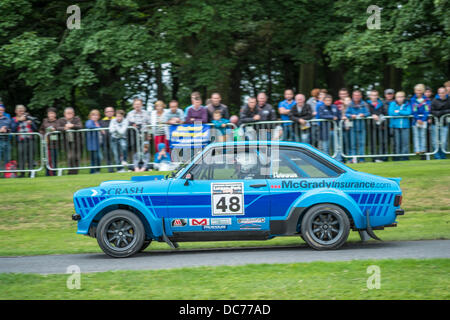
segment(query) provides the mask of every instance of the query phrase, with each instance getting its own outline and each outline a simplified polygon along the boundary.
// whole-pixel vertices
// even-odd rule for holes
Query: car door
[[[271,219],[284,218],[288,215],[291,207],[295,201],[297,199],[312,186],[327,187],[328,183],[338,177],[340,173],[338,170],[323,162],[313,154],[305,149],[288,147],[281,147],[277,153],[271,155],[271,173],[269,181],[271,196]]]
[[[174,179],[169,187],[167,196],[168,210],[168,216],[172,219],[184,219],[187,225],[183,230],[188,232],[191,228],[206,230],[261,230],[270,214],[270,191],[264,172],[261,172],[261,165],[258,159],[257,151],[245,149],[234,150],[214,149],[200,159],[179,179]],[[176,229],[181,232],[181,227]]]

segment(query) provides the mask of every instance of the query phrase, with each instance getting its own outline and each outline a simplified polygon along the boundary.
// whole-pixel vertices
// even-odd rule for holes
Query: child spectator
[[[323,100],[323,104],[320,106],[318,111],[319,119],[331,120],[335,121],[334,127],[337,128],[337,121],[341,119],[341,114],[337,106],[332,103],[332,97],[327,94]],[[320,123],[320,130],[319,141],[320,149],[325,153],[330,154],[330,141],[333,141],[333,133],[332,126],[329,121]]]
[[[4,170],[6,165],[10,160],[10,145],[9,136],[7,135],[11,130],[11,119],[5,115],[5,108],[2,103],[0,106],[0,170]]]
[[[127,131],[129,124],[128,120],[125,117],[125,112],[122,110],[117,110],[115,118],[112,119],[109,124],[110,143],[114,159],[116,165],[122,164],[124,167],[127,166],[127,150],[128,146],[127,141]],[[118,172],[125,172],[123,166]]]
[[[213,118],[212,123],[218,134],[217,136],[219,140],[214,142],[221,142],[226,141],[226,133],[227,125],[230,121],[229,120],[222,117],[222,113],[220,110],[216,110],[213,114]]]
[[[290,120],[290,116],[289,116],[291,108],[297,104],[294,100],[294,91],[291,89],[286,89],[284,92],[284,98],[286,99],[278,103],[278,111],[280,115],[281,119],[281,120],[286,121]],[[282,140],[287,141],[293,141],[294,139],[294,134],[293,127],[291,123],[283,123],[283,136]]]
[[[18,140],[18,170],[25,170],[25,166],[27,163],[29,169],[33,169],[34,165],[34,140],[32,135],[27,135],[18,135],[17,142]],[[16,116],[12,118],[11,130],[12,132],[23,133],[29,133],[36,132],[37,128],[33,117],[30,117],[26,112],[26,107],[23,105],[17,105],[15,110]],[[21,178],[25,176],[25,172],[21,172],[18,177]]]
[[[155,154],[154,159],[154,165],[155,169],[161,170],[161,168],[165,165],[169,164],[171,161],[170,155],[167,151],[166,149],[166,145],[164,143],[160,143],[159,145],[158,143],[158,152]]]
[[[57,167],[58,147],[58,134],[49,134],[47,137],[47,156],[49,165],[52,169]],[[44,119],[42,123],[39,131],[43,136],[47,133],[55,131],[57,127],[57,114],[55,108],[51,107],[47,109],[47,118]],[[46,176],[55,176],[55,171],[46,168]]]
[[[431,102],[433,99],[433,92],[431,88],[430,87],[426,87],[424,94],[426,98],[430,99]]]
[[[86,135],[86,139],[87,149],[90,153],[91,165],[92,167],[96,167],[100,166],[102,157],[100,146],[101,145],[102,133],[97,130],[92,131],[88,131]],[[89,120],[86,121],[85,125],[86,129],[97,129],[102,127],[100,123],[100,112],[96,109],[92,109],[89,114]],[[91,168],[90,171],[91,174],[98,173],[100,172],[100,168]]]
[[[295,97],[295,104],[290,110],[289,114],[290,118],[293,122],[293,126],[295,141],[299,142],[310,143],[309,138],[310,138],[309,131],[310,126],[309,122],[313,117],[313,112],[311,106],[307,103],[305,103],[305,96],[302,94],[297,94]]]
[[[417,154],[422,154],[426,152],[426,137],[428,121],[428,117],[430,112],[431,106],[431,100],[424,95],[425,90],[425,86],[422,84],[417,84],[414,88],[415,93],[411,100],[411,104],[413,117],[413,121],[412,126],[413,132],[414,152]]]
[[[244,135],[243,130],[238,126],[239,124],[239,117],[236,115],[232,115],[230,118],[230,123],[234,125],[233,127],[232,125],[233,135],[233,141],[241,141]]]
[[[366,126],[364,118],[370,116],[370,113],[368,109],[367,103],[362,100],[362,94],[360,90],[355,90],[352,94],[352,101],[347,109],[346,113],[346,117],[352,120],[352,125],[350,129],[350,155],[365,155],[366,131]],[[355,156],[352,160],[353,163],[358,162],[358,161]],[[359,162],[364,162],[364,158],[360,158]]]
[[[405,101],[405,93],[402,91],[398,91],[395,95],[395,101],[391,102],[389,106],[388,113],[389,116],[393,116],[396,118],[392,118],[390,122],[390,128],[393,128],[394,132],[394,149],[396,154],[409,154],[409,138],[410,120],[408,116],[412,115],[411,105]],[[393,160],[409,160],[408,156],[401,156]]]
[[[151,118],[152,132],[154,137],[155,153],[159,143],[164,143],[168,149],[168,140],[166,136],[166,127],[165,122],[166,106],[164,102],[160,100],[157,100],[154,106],[155,108],[151,114]]]
[[[140,159],[139,154],[135,153],[133,157],[133,170],[136,172],[141,172],[151,170],[152,166],[150,162],[151,158],[150,152],[149,151],[150,147],[148,142],[144,142],[143,146],[143,150],[142,159]]]

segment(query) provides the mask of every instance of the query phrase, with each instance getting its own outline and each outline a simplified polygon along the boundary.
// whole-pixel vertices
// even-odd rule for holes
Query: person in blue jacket
[[[326,94],[323,100],[323,104],[320,105],[318,111],[318,118],[321,119],[336,121],[335,122],[334,130],[336,127],[337,121],[341,120],[341,113],[337,106],[332,103],[332,99],[331,95]],[[330,141],[333,142],[333,133],[336,133],[336,130],[333,131],[330,121],[320,122],[319,148],[325,153],[330,154]]]
[[[426,152],[426,136],[428,124],[428,118],[430,113],[431,105],[431,100],[424,95],[425,90],[425,86],[422,84],[417,84],[414,88],[415,93],[410,101],[412,111],[413,119],[412,124],[413,134],[414,152],[417,154],[422,154]]]
[[[359,89],[352,92],[352,101],[347,109],[345,114],[347,118],[351,120],[353,125],[350,130],[350,155],[362,155],[365,153],[366,133],[366,128],[365,117],[369,117],[370,113],[366,102],[362,100],[362,93]],[[364,158],[359,158],[359,162],[364,162]],[[357,162],[355,157],[352,162]]]
[[[391,102],[388,109],[388,115],[395,117],[390,119],[389,127],[393,129],[394,133],[394,153],[399,154],[403,154],[403,156],[397,157],[392,160],[409,160],[408,156],[404,156],[409,153],[409,143],[410,136],[409,132],[410,128],[410,119],[409,117],[412,113],[411,105],[405,100],[405,93],[402,91],[398,91],[395,96],[395,101]]]
[[[101,161],[102,157],[100,146],[101,142],[100,139],[102,139],[102,135],[100,131],[91,131],[86,133],[86,140],[87,150],[90,152],[91,166],[100,166]],[[89,114],[89,120],[86,121],[85,125],[86,129],[94,129],[101,128],[102,126],[99,121],[101,116],[99,110],[93,109]],[[91,168],[90,171],[91,174],[100,172],[100,168]]]

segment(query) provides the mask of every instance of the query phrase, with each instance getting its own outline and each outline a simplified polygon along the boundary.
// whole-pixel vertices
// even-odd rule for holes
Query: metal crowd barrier
[[[325,119],[313,119],[307,121],[303,124],[297,123],[290,120],[280,121],[264,121],[245,123],[241,124],[240,128],[243,132],[244,140],[284,140],[308,143],[328,154],[334,157],[338,157],[340,153],[339,136],[339,128],[336,121]]]
[[[370,117],[342,120],[339,122],[340,139],[340,143],[343,158],[361,158],[368,157],[384,159],[388,157],[404,157],[413,156],[419,153],[428,157],[434,154],[438,151],[437,144],[432,143],[435,136],[432,130],[440,130],[435,124],[439,123],[438,119],[430,115],[429,120],[423,127],[413,126],[412,123],[413,116],[384,116],[377,119]],[[393,128],[393,121],[403,121],[402,126],[409,126],[409,128]]]
[[[42,170],[44,165],[42,136],[37,132],[30,133],[0,133],[0,173],[9,174],[13,173],[14,175],[18,173],[22,175],[29,173],[31,177],[35,177],[36,172]]]
[[[77,174],[79,169],[90,169],[92,174],[102,168],[107,168],[111,173],[116,168],[120,168],[127,167],[135,154],[139,154],[141,147],[140,134],[136,128],[129,126],[127,130],[126,138],[122,142],[118,141],[113,141],[113,138],[109,132],[109,128],[85,129],[47,132],[44,137],[45,149],[44,157],[47,170],[57,172],[60,176],[64,170],[68,170],[70,174]],[[120,143],[123,143],[121,148]]]
[[[440,145],[442,150],[445,154],[450,154],[450,136],[449,138],[450,129],[449,131],[450,125],[450,114],[446,114],[442,116],[441,115],[439,126],[440,127],[438,139]]]

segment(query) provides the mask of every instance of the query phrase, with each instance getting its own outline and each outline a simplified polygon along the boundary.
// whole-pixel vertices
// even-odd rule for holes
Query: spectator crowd
[[[14,117],[7,113],[4,106],[0,101],[0,170],[11,169],[16,165],[19,170],[33,169],[36,150],[33,137],[36,132],[46,137],[48,163],[51,168],[58,168],[59,152],[63,141],[67,165],[70,174],[78,174],[82,145],[89,154],[91,173],[98,173],[101,162],[105,159],[109,172],[128,170],[141,171],[158,169],[162,163],[170,163],[169,125],[207,123],[221,133],[220,141],[226,140],[225,132],[231,130],[234,140],[243,139],[243,131],[238,126],[250,128],[249,124],[264,123],[282,140],[304,142],[314,144],[327,154],[334,147],[337,123],[341,122],[343,130],[343,149],[353,162],[364,161],[363,156],[368,153],[379,155],[387,154],[387,140],[393,136],[394,153],[400,155],[393,160],[407,160],[406,154],[410,153],[410,132],[412,132],[412,144],[415,155],[423,155],[427,150],[427,132],[430,132],[433,150],[439,150],[433,155],[437,159],[447,158],[441,146],[447,146],[448,121],[438,133],[436,121],[440,121],[443,115],[450,114],[450,80],[434,94],[432,89],[422,84],[417,84],[412,95],[408,98],[404,92],[386,89],[382,98],[377,90],[370,90],[365,100],[361,90],[350,91],[343,87],[335,100],[325,89],[313,89],[308,100],[302,92],[297,94],[291,89],[284,90],[284,99],[274,108],[268,101],[267,95],[263,92],[254,97],[248,97],[245,105],[240,108],[239,115],[234,115],[222,101],[220,93],[213,93],[204,105],[199,91],[191,94],[191,105],[182,110],[177,100],[171,100],[167,106],[162,100],[157,100],[152,111],[145,110],[141,98],[134,99],[132,105],[133,109],[129,112],[108,106],[101,113],[98,109],[91,110],[84,124],[72,107],[65,108],[62,117],[58,118],[56,108],[48,108],[46,118],[41,122],[30,114],[24,105],[16,105]],[[131,130],[146,137],[141,151],[129,157]],[[11,143],[14,138],[17,147],[18,163],[11,159]],[[387,156],[379,156],[374,161],[385,161]],[[338,160],[343,160],[339,152],[334,154]],[[54,175],[54,170],[47,170],[47,175]],[[368,152],[366,144],[369,139],[370,145]],[[83,139],[79,135],[85,129]],[[25,172],[20,172],[19,177],[23,177]],[[151,153],[150,141],[154,148]],[[9,133],[16,133],[13,138]],[[59,132],[60,136],[51,132]]]

